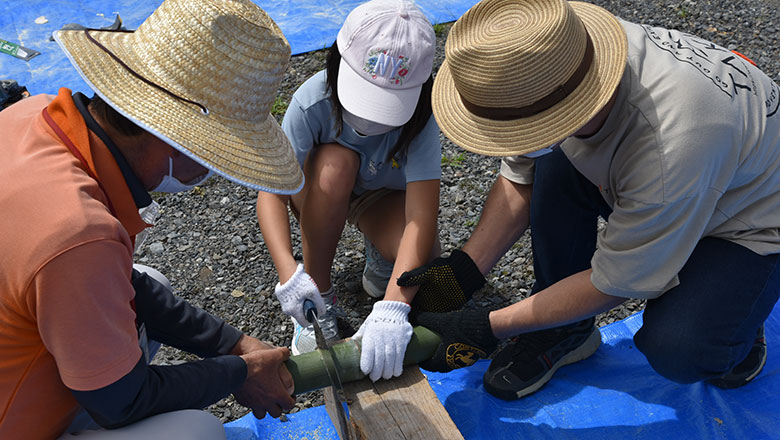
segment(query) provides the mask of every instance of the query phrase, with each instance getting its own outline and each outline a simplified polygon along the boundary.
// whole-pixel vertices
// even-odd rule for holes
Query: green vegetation
[[[686,6],[686,5],[681,3],[677,8],[677,14],[679,18],[684,19],[689,15],[689,11]]]
[[[280,96],[277,96],[272,106],[271,110],[271,114],[276,117],[283,117],[287,109],[289,103]]]
[[[464,153],[460,153],[457,155],[452,157],[448,157],[443,155],[441,159],[441,165],[444,166],[459,167],[463,166],[463,162],[465,161],[465,157]]]

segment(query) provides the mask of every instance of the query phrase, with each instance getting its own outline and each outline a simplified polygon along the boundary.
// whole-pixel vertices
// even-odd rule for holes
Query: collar
[[[61,88],[57,96],[48,106],[45,110],[59,129],[83,156],[83,162],[97,179],[107,198],[106,204],[113,206],[116,218],[120,221],[130,236],[134,236],[149,225],[142,221],[127,182],[115,158],[100,137],[88,129],[87,123],[75,103],[71,91],[66,88]]]
[[[142,208],[150,205],[152,201],[151,197],[135,174],[124,156],[108,135],[92,116],[87,107],[89,103],[89,98],[77,91],[73,96],[73,102],[83,118],[88,129],[94,133],[105,145],[114,158],[118,167],[126,182],[137,208]]]

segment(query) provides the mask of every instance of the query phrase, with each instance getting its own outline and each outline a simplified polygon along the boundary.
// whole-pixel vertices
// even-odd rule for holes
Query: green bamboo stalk
[[[295,395],[323,388],[332,385],[329,377],[320,357],[319,351],[315,351],[290,357],[286,363],[295,383]],[[365,377],[359,367],[361,350],[359,341],[348,339],[336,344],[332,347],[339,369],[339,377],[342,383],[359,380]],[[438,335],[425,327],[418,326],[413,328],[413,334],[407,348],[404,359],[404,365],[416,364],[432,357],[441,340]]]

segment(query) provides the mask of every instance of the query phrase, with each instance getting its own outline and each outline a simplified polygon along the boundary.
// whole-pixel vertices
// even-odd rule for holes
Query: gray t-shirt
[[[592,259],[592,283],[602,292],[620,297],[654,298],[678,284],[677,275],[702,237],[710,236],[732,241],[762,255],[780,252],[780,88],[768,76],[739,56],[710,42],[680,32],[621,21],[628,35],[628,59],[614,107],[599,132],[587,139],[569,138],[560,146],[576,169],[599,188],[604,198],[613,210],[607,225],[598,236],[598,248]],[[502,164],[502,175],[517,183],[533,183],[533,159],[507,157]]]
[[[309,152],[318,145],[328,143],[338,143],[356,152],[360,158],[360,167],[353,192],[359,195],[366,191],[383,188],[394,189],[405,189],[408,182],[441,179],[441,146],[438,127],[432,115],[424,128],[411,142],[406,155],[388,160],[387,156],[394,146],[401,133],[401,127],[377,136],[362,136],[346,123],[343,123],[341,134],[337,135],[336,126],[333,119],[332,106],[326,84],[326,71],[323,70],[314,75],[301,85],[292,98],[282,123],[282,128],[289,139],[299,162],[302,166]]]

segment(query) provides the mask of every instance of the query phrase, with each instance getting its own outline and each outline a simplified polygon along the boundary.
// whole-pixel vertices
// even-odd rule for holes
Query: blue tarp
[[[67,87],[91,95],[91,91],[81,79],[56,43],[50,40],[51,33],[69,23],[77,23],[85,26],[97,28],[112,24],[116,14],[120,15],[127,29],[136,29],[163,0],[5,0],[0,5],[0,38],[40,52],[38,56],[27,62],[0,52],[0,79],[12,79],[27,87],[32,94],[44,93],[55,94],[60,87]],[[364,0],[253,0],[262,7],[280,27],[290,43],[293,54],[303,53],[330,46],[348,13]],[[433,23],[454,21],[474,4],[477,0],[418,0],[418,5]]]
[[[602,328],[602,345],[593,356],[583,361],[561,368],[549,383],[536,393],[514,402],[507,402],[488,395],[482,385],[482,377],[490,361],[482,360],[470,367],[445,374],[426,372],[431,386],[466,440],[489,439],[573,439],[582,440],[665,439],[780,439],[780,306],[776,306],[765,326],[769,349],[767,363],[762,373],[751,383],[739,389],[723,390],[704,383],[681,385],[665,380],[652,370],[644,357],[633,345],[633,335],[643,322],[641,313]],[[290,415],[288,423],[269,418],[257,420],[251,414],[225,425],[228,440],[338,439],[324,407],[316,407]]]

